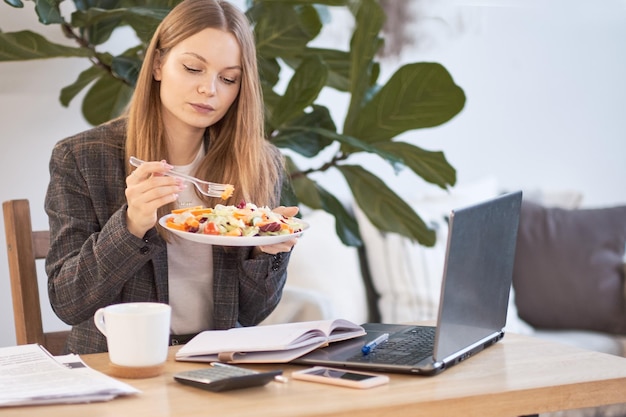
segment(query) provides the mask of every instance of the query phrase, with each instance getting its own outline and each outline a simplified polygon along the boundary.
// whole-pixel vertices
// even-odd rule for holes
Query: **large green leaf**
[[[90,0],[73,0],[73,2],[76,8],[76,10],[85,10],[92,6]]]
[[[280,199],[280,205],[285,206],[299,206],[299,202],[294,190],[292,183],[287,173],[285,173],[285,178],[282,184],[281,194]],[[288,164],[292,162],[286,157]]]
[[[273,110],[278,104],[282,97],[275,92],[267,83],[262,83],[262,88],[263,94],[265,118],[266,126],[265,128],[266,132],[269,136],[273,135],[273,127],[270,122]]]
[[[435,232],[427,227],[425,223],[413,209],[381,180],[360,166],[348,165],[342,165],[337,167],[345,177],[358,205],[374,226],[380,230],[400,234],[420,243],[425,246],[433,246],[436,239]]]
[[[87,121],[93,125],[97,125],[110,120],[122,114],[128,103],[132,95],[133,89],[123,82],[109,75],[105,75],[98,80],[88,91],[83,101],[82,111]]]
[[[118,19],[113,18],[109,19],[105,19],[97,23],[88,26],[83,32],[88,41],[90,45],[101,45],[109,40],[111,36],[115,30],[122,25],[123,19]]]
[[[314,56],[321,58],[326,64],[328,68],[328,75],[326,85],[341,91],[348,91],[350,87],[350,70],[351,60],[349,52],[331,49],[311,48],[308,47],[302,50],[299,57],[282,57],[286,64],[293,68],[297,68],[300,64],[303,58]]]
[[[105,74],[105,70],[103,68],[94,65],[79,74],[79,76],[75,82],[70,85],[63,88],[60,94],[60,101],[63,106],[67,107],[75,96],[92,82]]]
[[[166,9],[170,10],[183,0],[119,0],[119,7],[123,7],[127,8],[134,7],[145,7]],[[100,0],[91,0],[94,1],[102,1]],[[107,0],[110,1],[117,1],[115,0]]]
[[[281,70],[280,65],[275,58],[268,58],[264,56],[258,55],[258,66],[260,78],[262,83],[266,86],[271,88],[276,85],[280,78],[280,72]]]
[[[314,39],[323,27],[315,7],[308,5],[304,5],[296,7],[280,2],[258,2],[246,12],[254,23],[257,51],[265,58],[291,56],[297,56],[310,40]]]
[[[456,85],[448,71],[441,65],[437,63],[414,63],[405,65],[399,69],[374,97],[361,110],[356,116],[352,125],[346,127],[347,133],[371,143],[388,140],[408,130],[437,126],[446,122],[459,113],[465,105],[465,95],[462,89]]]
[[[0,62],[5,61],[16,61],[62,57],[88,57],[92,55],[92,51],[82,48],[69,47],[51,42],[42,36],[31,31],[26,30],[24,31],[6,33],[0,32]]]
[[[372,74],[372,67],[374,58],[377,52],[382,45],[379,35],[384,23],[385,16],[382,9],[376,0],[362,0],[359,6],[356,16],[356,27],[351,40],[351,51],[350,87],[351,99],[343,130],[345,133],[350,134],[350,129],[348,128],[359,113],[368,90],[373,85]]]
[[[426,181],[445,189],[449,186],[453,186],[456,182],[456,170],[448,163],[443,152],[437,151],[427,151],[411,144],[403,142],[380,142],[372,144],[373,147],[402,158],[405,165],[409,167],[416,174]]]
[[[6,3],[11,6],[17,8],[23,8],[24,6],[23,2],[20,0],[4,0],[5,2]]]
[[[91,7],[84,10],[80,9],[72,13],[71,18],[71,23],[74,28],[88,28],[94,25],[109,21],[114,21],[120,24],[123,18],[128,11],[128,9],[121,9],[119,8],[110,10],[97,7]]]
[[[290,5],[310,5],[313,0],[252,0],[256,2],[262,1],[266,3],[280,3]],[[315,0],[314,2],[317,4],[321,4],[331,6],[345,6],[353,0]]]
[[[124,2],[130,0],[73,0],[77,10],[86,10],[90,8],[97,8],[110,10],[122,7],[121,4]],[[146,0],[151,2],[154,0]],[[145,1],[141,0],[139,1]]]
[[[72,15],[72,26],[85,29],[90,43],[94,45],[99,45],[108,40],[113,31],[122,25],[127,24],[131,26],[139,38],[145,43],[149,41],[158,25],[167,14],[170,9],[146,7],[141,7],[119,8],[110,10],[94,7],[86,10],[77,10]]]
[[[323,205],[320,195],[317,188],[317,184],[310,177],[303,175],[299,175],[292,178],[292,182],[293,188],[299,202],[313,209],[322,209]]]
[[[260,80],[263,94],[265,118],[266,124],[266,132],[270,134],[273,130],[270,124],[271,117],[273,110],[281,100],[281,96],[273,90],[274,86],[279,82],[281,68],[276,58],[268,58],[258,55],[258,64]]]
[[[357,222],[353,215],[346,210],[346,209],[336,197],[323,188],[317,185],[318,192],[322,201],[322,208],[335,217],[335,227],[336,233],[342,242],[348,246],[362,246],[363,244]]]
[[[123,17],[123,20],[131,26],[140,40],[147,45],[151,39],[158,26],[163,19],[169,12],[172,8],[164,8],[159,6],[157,7],[134,7],[126,9],[126,12]]]
[[[39,18],[40,22],[46,25],[53,24],[60,24],[64,23],[60,10],[59,6],[62,0],[35,0],[35,10]]]
[[[303,204],[313,209],[322,209],[335,217],[335,229],[338,236],[345,245],[350,246],[360,246],[363,244],[356,220],[353,215],[349,213],[337,198],[325,189],[308,177],[304,176],[300,176],[293,180],[293,186],[299,201]]]
[[[297,116],[301,114],[304,109],[311,105],[318,96],[326,81],[326,77],[328,70],[325,64],[317,57],[311,57],[304,60],[298,68],[292,77],[283,96],[273,111],[271,121],[273,126],[277,127]]]
[[[129,85],[134,87],[142,64],[142,61],[135,57],[122,56],[114,57],[112,64],[112,70],[115,75],[125,81]]]
[[[334,140],[309,129],[300,129],[296,128],[295,130],[279,130],[277,134],[271,138],[272,143],[281,148],[290,149],[306,157],[313,157],[318,154],[322,150],[331,144]],[[313,105],[313,111],[306,113],[299,117],[290,121],[289,125],[297,126],[316,127],[324,129],[328,131],[336,131],[336,127],[328,109],[322,106]]]

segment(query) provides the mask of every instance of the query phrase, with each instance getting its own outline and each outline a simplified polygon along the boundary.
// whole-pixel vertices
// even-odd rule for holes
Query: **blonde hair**
[[[165,55],[173,47],[183,40],[207,28],[213,28],[232,33],[240,45],[242,73],[239,95],[222,119],[208,128],[209,142],[207,152],[195,175],[209,181],[232,184],[236,187],[233,196],[226,202],[218,198],[203,198],[208,206],[213,206],[217,203],[228,204],[237,204],[242,201],[273,207],[278,205],[276,186],[282,175],[283,159],[279,152],[264,136],[264,121],[262,93],[258,73],[255,42],[250,23],[242,12],[226,0],[184,0],[167,15],[158,27],[148,47],[128,111],[128,127],[126,145],[126,159],[133,155],[145,160],[156,160],[169,159],[161,111],[160,83],[153,78],[155,54]],[[168,212],[172,207],[163,207],[160,214]]]

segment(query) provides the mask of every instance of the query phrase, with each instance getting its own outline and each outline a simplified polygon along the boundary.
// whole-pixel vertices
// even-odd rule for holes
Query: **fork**
[[[163,174],[168,176],[180,178],[193,184],[199,192],[206,196],[213,197],[219,197],[225,200],[231,196],[234,190],[234,186],[230,184],[223,184],[210,182],[198,179],[198,178],[191,176],[172,170],[171,170]],[[129,161],[132,166],[138,167],[145,162],[133,156],[131,156]]]

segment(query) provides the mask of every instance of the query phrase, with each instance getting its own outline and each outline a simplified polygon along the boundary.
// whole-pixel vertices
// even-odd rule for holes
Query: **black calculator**
[[[175,373],[174,378],[177,382],[214,392],[245,388],[265,385],[271,381],[277,376],[282,375],[282,370],[261,372],[222,363],[215,362],[209,367]]]

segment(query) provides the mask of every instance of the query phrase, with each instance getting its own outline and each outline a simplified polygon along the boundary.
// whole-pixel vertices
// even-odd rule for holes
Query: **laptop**
[[[291,363],[305,365],[317,365],[385,372],[405,373],[423,375],[435,375],[465,360],[491,346],[503,338],[509,300],[522,195],[521,190],[464,208],[453,210],[450,214],[447,246],[437,321],[434,326],[410,325],[382,323],[363,323],[367,335],[358,338],[335,343],[302,356]],[[363,353],[374,340],[380,339],[388,339],[370,348],[369,353]]]

